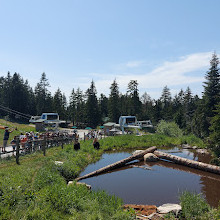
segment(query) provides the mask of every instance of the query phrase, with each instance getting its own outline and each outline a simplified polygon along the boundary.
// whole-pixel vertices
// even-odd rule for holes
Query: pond
[[[136,161],[125,167],[94,177],[93,177],[81,181],[91,185],[93,190],[106,190],[110,195],[115,195],[123,199],[123,202],[127,204],[143,204],[160,206],[165,203],[179,203],[179,195],[184,191],[188,191],[197,193],[201,193],[209,204],[214,207],[217,207],[220,199],[220,176],[218,175],[176,164],[169,162],[163,161],[147,163]],[[123,152],[116,151],[104,153],[101,160],[94,164],[91,164],[81,173],[80,177],[105,166],[130,156],[133,151],[121,151]],[[193,150],[184,149],[176,147],[172,148],[166,148],[158,148],[158,150],[186,158],[208,163],[211,159],[211,155],[202,155]]]

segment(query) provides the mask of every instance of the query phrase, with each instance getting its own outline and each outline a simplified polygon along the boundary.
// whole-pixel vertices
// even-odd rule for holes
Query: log
[[[76,178],[75,180],[77,181],[91,177],[104,173],[117,168],[122,166],[129,162],[130,162],[139,158],[143,157],[145,154],[154,152],[157,148],[156,147],[152,147],[145,150],[144,151],[137,154],[136,154],[124,159],[117,162],[104,167],[98,170],[92,172],[81,177]]]
[[[160,158],[162,159],[169,160],[177,164],[178,164],[190,167],[201,170],[213,173],[218,174],[220,175],[220,167],[208,164],[205,163],[192,160],[183,158],[178,156],[173,155],[158,151],[155,151],[154,154]]]

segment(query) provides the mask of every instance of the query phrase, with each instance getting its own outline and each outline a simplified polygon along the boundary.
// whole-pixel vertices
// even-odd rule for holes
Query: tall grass
[[[40,153],[36,153],[32,155],[21,157],[21,166],[15,165],[14,158],[10,161],[5,161],[5,163],[0,165],[0,218],[3,219],[85,219],[133,219],[131,213],[122,209],[122,200],[114,196],[110,196],[102,191],[88,191],[86,187],[73,184],[67,187],[67,181],[72,180],[90,163],[98,160],[103,152],[102,150],[98,151],[93,148],[91,141],[81,143],[81,149],[75,152],[72,145],[65,145],[63,150],[59,147],[48,149],[46,158]],[[56,159],[64,162],[63,166],[56,166],[54,162]]]
[[[181,219],[189,219],[208,220],[215,220],[220,219],[220,208],[218,209],[214,209],[209,206],[203,197],[199,194],[191,193],[186,191],[180,195],[180,200],[182,208],[182,212]]]

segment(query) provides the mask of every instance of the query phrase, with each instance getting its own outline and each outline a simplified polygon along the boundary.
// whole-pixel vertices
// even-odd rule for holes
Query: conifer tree
[[[110,90],[110,92],[108,106],[108,111],[110,120],[113,122],[118,122],[120,115],[120,110],[119,93],[119,88],[117,83],[115,79],[111,85]]]
[[[220,71],[218,66],[219,62],[219,60],[216,54],[217,53],[214,53],[210,62],[210,68],[205,77],[206,78],[206,82],[204,82],[204,90],[203,97],[205,101],[205,106],[208,117],[213,117],[215,114],[214,110],[216,109],[216,106],[220,100]]]
[[[130,112],[127,112],[131,115],[133,115],[138,116],[141,112],[141,102],[139,97],[139,93],[137,80],[131,80],[128,85],[127,92],[129,98],[128,102],[129,100],[129,107],[128,111]]]
[[[214,149],[214,151],[219,158],[220,155],[220,101],[218,105],[216,105],[216,110],[214,110],[215,115],[213,118],[212,116],[210,129],[211,133],[210,135],[211,143],[211,147],[213,151]]]
[[[104,121],[104,120],[108,115],[108,99],[105,95],[101,93],[99,100],[100,112],[102,120]]]
[[[44,112],[51,112],[52,110],[52,98],[51,94],[48,89],[49,85],[48,79],[46,78],[46,74],[44,73],[42,73],[40,80],[39,84],[38,82],[35,88],[36,106],[37,114],[40,115]]]
[[[209,134],[209,130],[210,122],[211,118],[215,116],[216,112],[215,114],[216,107],[220,100],[220,71],[218,66],[219,62],[219,60],[216,54],[217,53],[213,53],[212,58],[210,62],[210,68],[205,77],[206,79],[204,87],[203,99],[204,103],[203,109],[205,116],[205,122],[204,131],[206,134],[207,137]]]
[[[160,98],[160,100],[162,104],[162,116],[164,120],[173,120],[172,107],[172,99],[171,95],[170,90],[166,85],[163,89],[162,94]]]
[[[87,124],[93,128],[97,128],[96,127],[100,122],[101,121],[100,118],[101,118],[99,109],[98,104],[97,95],[96,97],[97,92],[95,86],[94,81],[92,81],[89,89],[88,89],[86,93],[87,97],[86,106],[86,120]]]

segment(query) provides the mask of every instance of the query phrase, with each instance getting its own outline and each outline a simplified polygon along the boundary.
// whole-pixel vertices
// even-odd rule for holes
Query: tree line
[[[49,90],[49,82],[44,72],[33,90],[30,86],[28,81],[23,79],[18,72],[11,75],[9,71],[6,77],[0,77],[0,99],[1,105],[25,114],[36,115],[40,115],[44,112],[55,112],[59,113],[61,119],[72,121],[75,126],[81,124],[95,128],[96,126],[108,121],[117,122],[121,115],[133,115],[137,116],[138,120],[145,120],[149,119],[155,124],[161,120],[172,121],[176,122],[185,133],[192,133],[202,138],[209,137],[211,132],[214,139],[216,129],[219,121],[220,103],[220,86],[219,59],[214,52],[210,61],[210,67],[205,75],[204,90],[201,98],[197,95],[193,95],[189,86],[185,91],[181,89],[173,98],[169,88],[165,86],[159,99],[152,99],[146,91],[142,96],[139,95],[138,84],[137,80],[131,80],[128,84],[126,93],[122,94],[119,90],[118,82],[115,79],[110,86],[109,96],[102,94],[98,97],[94,81],[92,81],[90,86],[85,92],[78,88],[73,88],[68,101],[64,93],[58,88],[53,96]],[[8,113],[0,109],[1,116],[9,115],[11,117],[15,117],[16,115]]]

